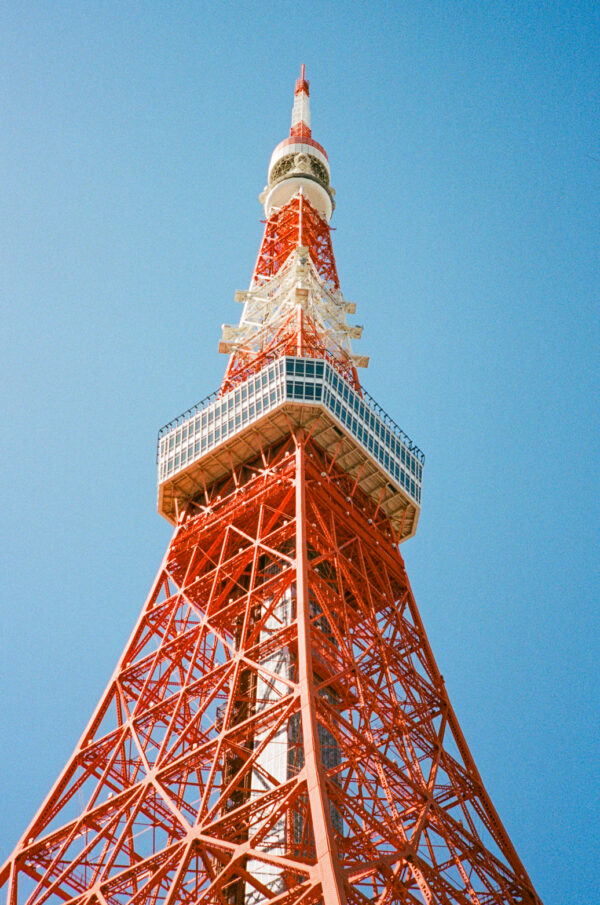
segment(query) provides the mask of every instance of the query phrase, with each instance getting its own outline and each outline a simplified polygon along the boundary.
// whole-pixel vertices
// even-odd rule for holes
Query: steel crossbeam
[[[39,905],[53,901],[127,903],[286,901],[363,902],[367,901],[536,902],[534,891],[500,824],[466,748],[418,618],[402,560],[385,522],[369,524],[371,506],[356,487],[352,499],[344,493],[344,477],[320,449],[299,435],[260,458],[246,481],[231,481],[202,509],[192,505],[181,519],[140,619],[101,703],[65,771],[3,872],[12,902]],[[285,775],[273,771],[263,758],[283,732],[286,740]],[[267,631],[284,599],[292,603],[292,617]],[[326,762],[323,744],[336,755]]]

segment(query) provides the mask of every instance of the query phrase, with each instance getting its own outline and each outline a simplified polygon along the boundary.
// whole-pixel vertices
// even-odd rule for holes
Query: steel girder
[[[432,655],[389,522],[321,450],[299,435],[263,453],[204,494],[183,513],[138,622],[97,709],[59,780],[0,874],[10,905],[185,905],[248,905],[404,903],[540,903],[485,790],[459,727]]]
[[[319,274],[326,284],[339,289],[339,282],[332,244],[329,224],[315,209],[303,194],[299,193],[292,198],[289,203],[273,213],[266,222],[265,229],[253,275],[253,285],[262,283],[276,274],[298,245],[307,247]]]

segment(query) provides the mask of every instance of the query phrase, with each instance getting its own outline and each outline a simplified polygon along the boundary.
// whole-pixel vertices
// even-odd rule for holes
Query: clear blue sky
[[[356,350],[372,357],[364,384],[427,453],[419,534],[403,550],[422,615],[457,712],[487,787],[546,905],[591,902],[597,894],[598,812],[598,451],[597,447],[600,136],[599,99],[600,6],[594,2],[198,3],[11,2],[0,8],[1,97],[0,292],[2,303],[2,615],[0,858],[8,854],[64,764],[115,666],[162,556],[171,531],[155,513],[155,441],[157,428],[218,385],[226,361],[216,353],[221,324],[240,316],[232,294],[249,281],[262,230],[258,201],[271,149],[288,131],[294,78],[303,60],[311,83],[313,134],[328,149],[337,196],[334,243],[342,286],[366,331]]]

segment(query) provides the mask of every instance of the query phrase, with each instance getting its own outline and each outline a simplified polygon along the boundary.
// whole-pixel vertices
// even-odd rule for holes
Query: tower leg
[[[295,463],[296,572],[298,641],[298,675],[300,691],[302,732],[307,786],[312,819],[316,854],[325,905],[340,905],[346,901],[340,867],[340,861],[336,853],[324,772],[322,763],[315,709],[316,696],[312,658],[311,622],[307,560],[306,515],[306,451],[304,438],[300,435],[296,440]]]

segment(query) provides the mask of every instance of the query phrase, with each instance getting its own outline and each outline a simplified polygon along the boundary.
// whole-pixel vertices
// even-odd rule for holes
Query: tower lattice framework
[[[63,772],[0,873],[9,905],[310,905],[418,903],[541,903],[485,790],[455,716],[421,622],[398,546],[416,532],[424,455],[361,386],[357,370],[368,362],[351,348],[361,329],[346,322],[355,307],[340,292],[328,225],[334,207],[327,156],[310,134],[309,88],[303,68],[296,85],[290,135],[273,151],[263,200],[266,217],[265,233],[249,290],[235,294],[244,307],[238,326],[225,325],[220,349],[231,357],[218,392],[167,425],[159,434],[159,511],[174,524],[174,533],[142,613],[100,703]]]

